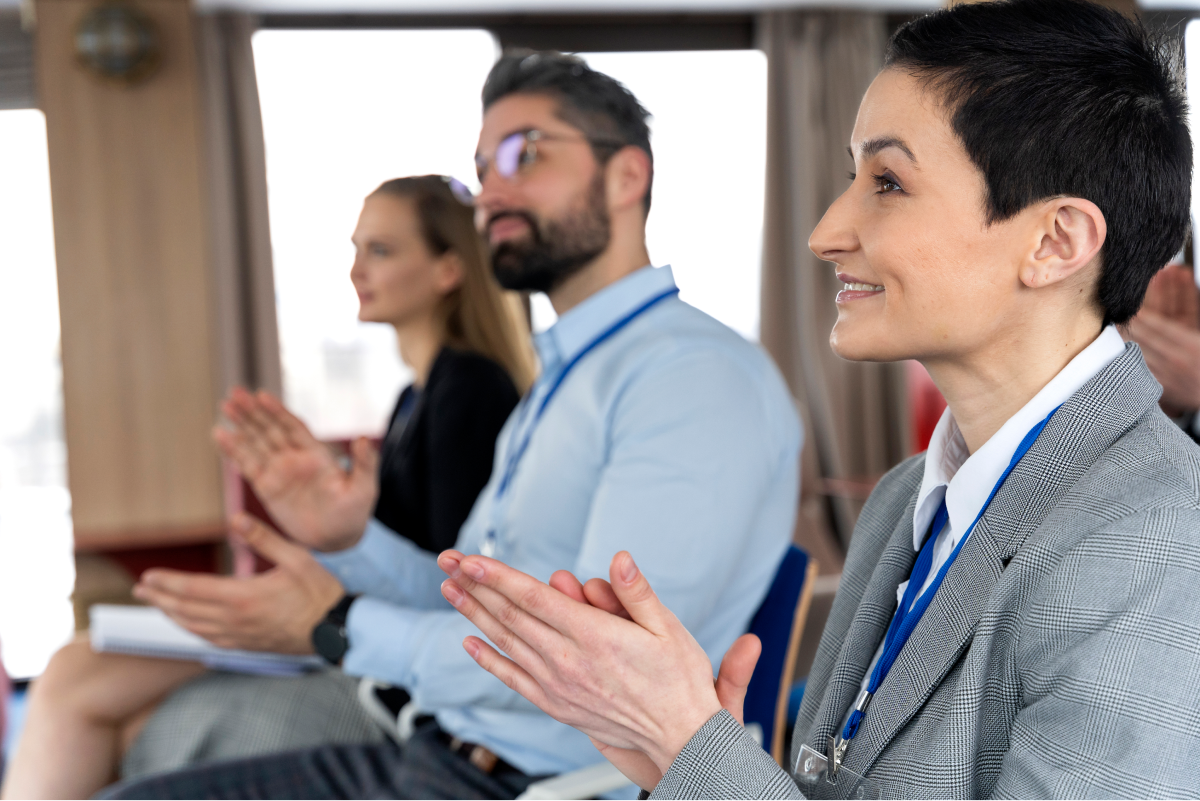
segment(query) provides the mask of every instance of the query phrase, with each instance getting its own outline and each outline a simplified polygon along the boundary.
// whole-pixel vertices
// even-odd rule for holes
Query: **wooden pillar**
[[[215,417],[216,362],[207,212],[203,180],[203,143],[193,14],[187,0],[136,0],[135,5],[157,24],[162,52],[161,69],[144,83],[129,87],[105,82],[77,64],[72,34],[93,0],[37,0],[36,58],[39,98],[47,124],[62,327],[65,427],[77,549],[85,550],[210,541],[223,535],[222,489],[218,458],[209,433]]]

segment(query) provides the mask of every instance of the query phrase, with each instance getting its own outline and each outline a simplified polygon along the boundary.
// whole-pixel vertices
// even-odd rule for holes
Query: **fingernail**
[[[485,571],[483,566],[477,562],[466,562],[461,564],[462,571],[475,580],[482,580],[485,574]]]
[[[439,558],[443,564],[443,571],[452,574],[459,568],[460,560],[452,554],[445,553]]]
[[[463,601],[465,597],[461,589],[451,582],[447,580],[441,586],[443,594],[451,604],[457,608]]]
[[[638,576],[638,570],[631,555],[625,554],[625,563],[621,570],[621,575],[626,584],[634,582]]]
[[[477,642],[471,639],[464,640],[464,647],[471,656],[474,659],[478,660],[479,646]]]

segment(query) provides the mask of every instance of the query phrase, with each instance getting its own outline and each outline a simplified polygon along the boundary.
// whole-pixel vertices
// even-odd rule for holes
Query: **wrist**
[[[340,599],[312,629],[311,640],[314,651],[331,664],[339,666],[350,646],[347,624],[348,616],[352,605],[359,596],[347,594]]]
[[[724,709],[714,695],[711,702],[691,708],[688,713],[675,719],[670,729],[652,743],[650,748],[646,753],[665,776],[679,755],[699,730],[710,720]]]

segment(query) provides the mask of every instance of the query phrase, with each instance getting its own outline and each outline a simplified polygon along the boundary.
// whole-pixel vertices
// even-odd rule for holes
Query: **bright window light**
[[[480,90],[498,51],[494,37],[482,30],[298,31],[265,30],[253,38],[266,148],[269,208],[286,402],[320,437],[330,438],[382,433],[400,389],[412,376],[399,359],[391,327],[357,322],[358,301],[348,277],[354,254],[350,240],[364,197],[386,179],[419,174],[448,174],[475,188],[473,157],[481,119]]]
[[[623,82],[652,114],[651,129],[655,163],[652,208],[648,219],[647,244],[654,264],[671,264],[681,291],[681,297],[748,338],[757,340],[759,329],[759,297],[766,151],[766,57],[757,50],[582,54],[592,67]]]
[[[0,393],[0,651],[8,674],[22,678],[40,675],[52,653],[72,636],[73,616],[70,600],[74,582],[73,548],[62,419],[60,333],[45,117],[37,110],[0,110],[0,149],[5,155],[0,173],[0,299],[0,369],[7,391]]]

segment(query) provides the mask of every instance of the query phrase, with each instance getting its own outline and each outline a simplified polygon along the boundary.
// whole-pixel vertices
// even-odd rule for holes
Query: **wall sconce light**
[[[75,31],[75,49],[78,60],[88,70],[109,81],[128,86],[142,82],[154,74],[161,62],[161,54],[156,26],[148,16],[134,8],[119,2],[108,2],[93,8],[83,16]]]

